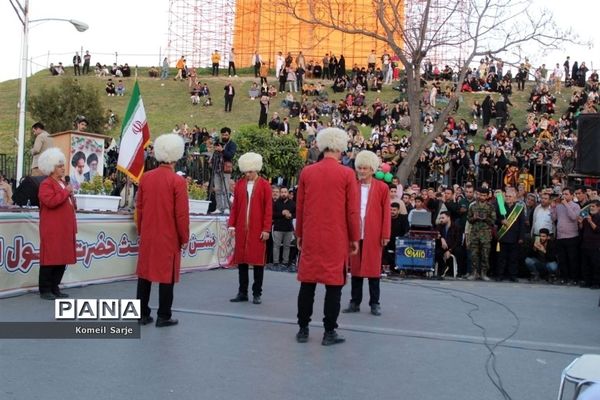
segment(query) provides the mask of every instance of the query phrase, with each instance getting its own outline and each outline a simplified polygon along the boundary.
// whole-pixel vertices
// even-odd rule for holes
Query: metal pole
[[[16,179],[18,185],[23,176],[24,154],[25,131],[26,111],[26,99],[28,51],[28,40],[29,18],[28,8],[29,0],[25,0],[24,8],[23,23],[22,52],[22,66],[20,88],[19,115],[18,140],[17,159],[17,164]]]

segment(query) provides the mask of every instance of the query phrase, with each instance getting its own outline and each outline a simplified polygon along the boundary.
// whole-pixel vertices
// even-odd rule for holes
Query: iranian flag
[[[132,96],[128,106],[122,128],[117,169],[127,175],[137,184],[144,171],[144,149],[149,144],[150,138],[150,134],[145,111],[137,80],[132,91]]]

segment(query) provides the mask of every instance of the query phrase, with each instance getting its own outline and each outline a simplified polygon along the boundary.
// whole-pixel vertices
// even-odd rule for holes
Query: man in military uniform
[[[492,238],[492,228],[496,221],[496,213],[493,206],[488,201],[490,191],[486,188],[479,188],[477,191],[477,201],[471,205],[468,211],[467,218],[470,225],[470,231],[468,239],[468,248],[471,253],[472,264],[472,273],[466,278],[473,281],[479,277],[485,281],[491,280],[487,275],[489,268],[489,257]],[[480,265],[481,271],[480,276],[477,272]]]

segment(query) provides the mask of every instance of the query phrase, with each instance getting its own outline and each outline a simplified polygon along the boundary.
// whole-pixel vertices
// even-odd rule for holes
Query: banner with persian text
[[[138,252],[138,239],[132,215],[104,214],[78,214],[77,253],[77,264],[68,266],[62,282],[67,286],[114,281],[134,277]],[[39,261],[39,217],[37,211],[13,213],[0,213],[0,297],[37,289]],[[182,253],[182,271],[215,268],[228,265],[233,252],[232,241],[227,231],[226,220],[221,217],[190,216],[190,239],[187,250]]]

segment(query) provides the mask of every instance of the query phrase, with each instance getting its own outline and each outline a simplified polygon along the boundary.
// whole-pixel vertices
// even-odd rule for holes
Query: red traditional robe
[[[255,182],[250,200],[250,209],[248,214],[248,197],[247,186],[248,180],[244,177],[235,184],[234,197],[228,224],[229,227],[235,227],[235,244],[234,253],[232,264],[247,264],[255,266],[264,266],[266,261],[266,241],[262,241],[260,238],[262,232],[270,232],[272,224],[272,194],[270,184],[263,177],[259,177]]]
[[[181,247],[189,242],[189,206],[186,182],[167,165],[163,165],[151,171],[144,173],[140,181],[136,204],[137,220],[137,228],[140,239],[137,273],[138,277],[154,282],[163,283],[175,283],[179,281],[181,258]]]
[[[40,265],[45,266],[60,266],[76,263],[76,241],[77,225],[74,206],[70,200],[70,193],[60,185],[54,178],[48,177],[42,181],[39,187],[38,195],[40,206],[40,220],[39,224],[40,242]]]
[[[381,263],[383,247],[382,248],[381,240],[390,238],[391,230],[390,200],[389,189],[386,184],[378,180],[372,179],[369,190],[366,210],[364,222],[364,234],[361,247],[357,255],[351,256],[350,263],[352,276],[368,278],[380,278],[381,274]],[[359,205],[361,193],[360,188],[361,184],[358,181],[357,186],[359,201]]]
[[[328,285],[344,285],[346,278],[346,267],[348,260],[350,247],[350,242],[359,240],[359,198],[357,193],[356,178],[353,170],[340,164],[334,159],[326,157],[322,161],[304,168],[300,176],[296,200],[297,204],[296,213],[296,235],[301,241],[301,253],[299,265],[298,280],[302,282],[313,283],[320,283]]]

